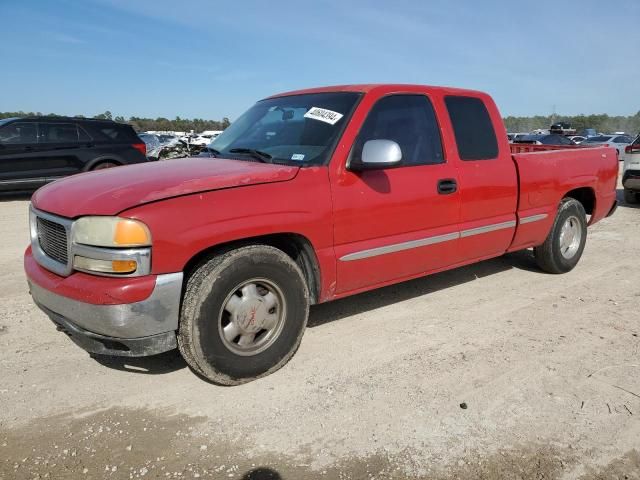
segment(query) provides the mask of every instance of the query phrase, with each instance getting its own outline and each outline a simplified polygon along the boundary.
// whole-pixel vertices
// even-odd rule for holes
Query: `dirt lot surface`
[[[175,353],[135,361],[93,360],[64,335],[31,303],[22,269],[22,253],[27,242],[27,199],[0,200],[0,402],[0,479],[56,478],[91,479],[105,478],[336,479],[640,479],[640,273],[637,247],[640,236],[640,210],[623,205],[614,216],[591,228],[583,260],[573,272],[559,277],[538,272],[528,251],[312,308],[310,324],[297,355],[282,370],[262,380],[230,389],[212,385],[195,376]]]

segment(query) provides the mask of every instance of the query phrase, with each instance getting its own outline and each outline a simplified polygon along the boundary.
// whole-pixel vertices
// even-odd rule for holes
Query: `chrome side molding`
[[[517,224],[516,220],[503,222],[446,234],[438,235],[415,240],[388,245],[364,250],[348,254],[340,257],[339,261],[353,261],[421,247],[431,245],[482,234],[504,229],[514,228]],[[519,224],[526,224],[542,220],[548,217],[548,213],[524,217],[519,220]]]

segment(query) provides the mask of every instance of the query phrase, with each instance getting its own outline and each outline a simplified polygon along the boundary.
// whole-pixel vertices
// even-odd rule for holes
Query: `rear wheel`
[[[252,245],[223,253],[202,264],[189,278],[183,300],[178,338],[178,346],[187,363],[196,371],[215,383],[227,385],[238,385],[269,374],[279,369],[293,356],[299,345],[307,323],[309,300],[308,290],[302,274],[296,263],[281,250],[265,245]]]
[[[624,189],[624,199],[625,203],[630,204],[634,204],[638,203],[638,196],[637,192],[628,189]]]
[[[100,170],[114,167],[119,166],[119,164],[114,162],[109,161],[105,161],[97,164],[91,168],[91,171]]]
[[[534,249],[535,258],[538,265],[541,269],[549,273],[565,273],[573,269],[581,258],[586,243],[587,229],[586,215],[583,205],[575,199],[567,198],[561,202],[552,228],[545,242]]]

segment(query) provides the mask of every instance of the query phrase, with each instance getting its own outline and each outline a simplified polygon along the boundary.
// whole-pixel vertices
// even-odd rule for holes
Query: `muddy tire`
[[[626,204],[637,204],[638,202],[638,196],[637,192],[628,189],[624,189],[623,196],[624,194],[624,200]]]
[[[239,385],[272,373],[286,364],[299,347],[307,322],[309,307],[309,294],[302,272],[295,262],[281,250],[265,245],[251,245],[222,253],[201,264],[188,279],[183,300],[178,337],[178,346],[186,362],[197,372],[215,383],[225,385]]]
[[[534,248],[534,253],[538,266],[546,272],[556,274],[568,272],[573,269],[581,258],[586,243],[587,229],[586,214],[583,206],[578,200],[567,198],[561,202],[551,231],[543,244]]]

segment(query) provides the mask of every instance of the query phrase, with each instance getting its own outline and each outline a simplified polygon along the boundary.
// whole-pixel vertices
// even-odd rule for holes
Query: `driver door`
[[[395,94],[382,97],[373,105],[362,126],[352,149],[349,161],[356,164],[366,141],[382,139],[396,141],[402,152],[402,161],[397,167],[358,171],[341,170],[331,179],[334,208],[334,238],[337,261],[337,294],[350,293],[420,275],[459,262],[458,231],[460,196],[457,190],[457,170],[445,159],[438,123],[430,98],[421,94]]]

